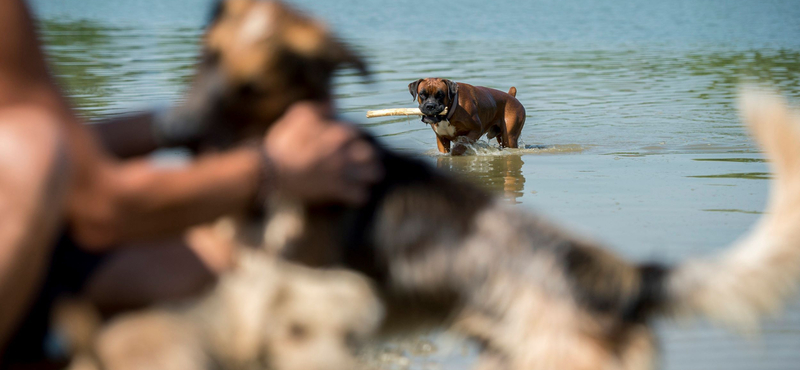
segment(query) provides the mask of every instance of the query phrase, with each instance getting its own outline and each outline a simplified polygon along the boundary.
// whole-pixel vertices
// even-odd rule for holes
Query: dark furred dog
[[[463,136],[470,142],[474,142],[485,134],[489,139],[496,138],[501,147],[517,148],[520,134],[526,119],[524,106],[516,99],[516,87],[511,87],[508,93],[489,88],[454,82],[446,79],[436,78],[427,78],[418,80],[409,84],[409,92],[419,104],[419,108],[425,116],[421,120],[430,125],[436,134],[438,150],[442,153],[450,152],[451,141]],[[452,155],[462,155],[466,148],[458,143],[452,150]],[[449,109],[446,116],[439,115],[445,108]]]
[[[197,147],[226,147],[264,134],[269,125],[282,115],[292,103],[303,100],[326,101],[331,99],[331,83],[334,71],[343,65],[353,66],[367,76],[366,65],[359,56],[330,33],[323,24],[277,1],[230,0],[217,3],[204,38],[202,56],[183,106],[171,112],[169,122],[173,131],[204,132],[205,136],[198,139]]]
[[[780,99],[769,95],[749,94],[744,109],[748,123],[763,148],[776,175],[768,209],[754,230],[720,257],[693,260],[677,266],[629,263],[594,243],[582,239],[521,208],[511,206],[468,183],[438,171],[423,162],[391,152],[376,143],[387,176],[373,189],[369,202],[363,206],[297,204],[288,199],[266,205],[272,218],[263,225],[267,247],[281,247],[285,258],[313,266],[345,266],[365,273],[375,280],[388,307],[387,326],[402,329],[421,323],[449,324],[483,344],[479,367],[485,369],[652,369],[657,349],[649,323],[657,316],[702,316],[745,327],[756,324],[761,315],[777,310],[785,297],[796,290],[800,269],[800,120]],[[247,48],[208,47],[206,53],[217,53],[199,70],[198,81],[208,78],[203,74],[224,72],[220,88],[223,94],[212,101],[237,109],[212,108],[224,115],[217,122],[240,122],[256,125],[236,131],[260,136],[271,122],[264,120],[276,113],[270,100],[287,101],[283,91],[271,87],[258,100],[241,96],[239,86],[291,80],[295,76],[314,76],[314,64],[250,64],[242,60],[271,61],[283,54],[312,57],[338,54],[340,47],[322,27],[305,29],[301,43],[286,43],[283,37],[294,24],[274,20],[287,18],[276,3],[250,0],[228,0],[223,7],[222,16],[209,29],[208,41],[220,33],[239,43],[239,38],[270,40]],[[256,10],[280,27],[245,27]],[[479,116],[482,103],[456,109],[454,116],[474,108]],[[242,4],[249,5],[247,13],[237,9]],[[287,89],[304,89],[279,83]]]

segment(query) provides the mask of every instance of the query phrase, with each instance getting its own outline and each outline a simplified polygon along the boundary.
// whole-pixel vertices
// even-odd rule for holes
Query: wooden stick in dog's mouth
[[[392,109],[387,109],[367,111],[366,116],[368,118],[380,117],[391,116],[408,116],[412,115],[421,116],[425,115],[417,108],[390,108]],[[446,107],[439,115],[446,115],[448,110]]]

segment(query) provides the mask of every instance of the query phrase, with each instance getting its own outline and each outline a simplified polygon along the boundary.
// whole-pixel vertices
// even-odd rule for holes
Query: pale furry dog
[[[355,367],[355,347],[378,327],[383,315],[383,310],[368,281],[357,274],[341,270],[327,270],[311,269],[277,260],[263,251],[242,249],[239,253],[237,266],[230,273],[225,273],[211,293],[201,299],[175,307],[163,307],[132,313],[118,317],[102,328],[95,338],[90,353],[80,353],[71,366],[73,370],[107,369],[112,370],[194,370],[209,369],[348,370]]]

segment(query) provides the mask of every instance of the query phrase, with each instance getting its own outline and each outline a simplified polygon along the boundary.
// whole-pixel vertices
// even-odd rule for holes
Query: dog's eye
[[[308,331],[306,327],[298,323],[294,323],[290,326],[289,330],[289,334],[292,339],[300,341],[301,340],[305,339],[308,334]]]
[[[438,100],[439,99],[443,98],[444,94],[441,92],[437,92],[435,96]]]
[[[247,83],[240,86],[238,91],[240,96],[245,97],[251,97],[259,95],[262,93],[257,85],[253,83]]]
[[[356,349],[358,344],[358,340],[357,336],[354,332],[350,331],[348,331],[345,335],[345,342],[348,348],[354,350]]]
[[[218,51],[214,50],[209,50],[204,53],[203,53],[201,62],[204,64],[215,64],[219,61],[220,57],[220,53]]]

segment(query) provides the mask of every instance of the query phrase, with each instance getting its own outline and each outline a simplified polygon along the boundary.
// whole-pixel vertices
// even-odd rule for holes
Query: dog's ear
[[[446,80],[443,80],[448,88],[448,96],[451,102],[455,97],[458,90],[458,84],[450,80],[444,79]]]
[[[287,45],[292,52],[302,57],[312,60],[319,60],[334,69],[342,65],[348,65],[358,70],[362,76],[369,77],[369,71],[366,63],[360,55],[352,50],[348,45],[340,40],[332,34],[322,25],[316,22],[309,20],[298,20],[284,31],[284,39]]]
[[[326,54],[326,58],[335,65],[347,65],[359,71],[360,74],[364,77],[369,77],[370,73],[366,63],[361,56],[345,43],[334,37],[329,37],[329,45]]]
[[[423,79],[418,79],[408,85],[409,89],[409,92],[411,93],[413,100],[417,101],[416,100],[418,93],[417,91],[419,83],[423,81]]]
[[[216,0],[213,4],[205,25],[203,29],[206,29],[213,25],[221,16],[224,9],[224,0]]]
[[[273,293],[272,299],[270,303],[270,307],[274,310],[285,306],[290,302],[291,298],[291,291],[290,287],[285,283],[281,283],[275,290]]]

